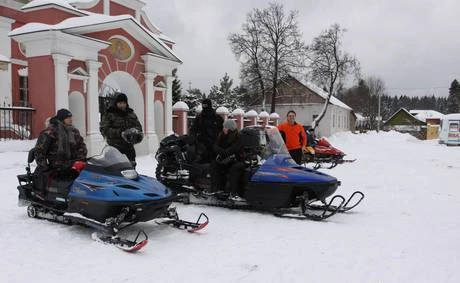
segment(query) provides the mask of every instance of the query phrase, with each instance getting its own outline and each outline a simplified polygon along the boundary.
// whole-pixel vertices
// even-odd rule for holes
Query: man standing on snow
[[[291,156],[296,163],[300,165],[302,158],[302,148],[306,147],[307,138],[303,126],[299,124],[295,121],[296,115],[296,111],[290,110],[287,114],[287,121],[277,126],[279,130],[288,149]]]
[[[142,139],[142,127],[134,111],[129,107],[127,96],[123,93],[118,93],[115,98],[114,103],[102,117],[100,125],[100,131],[109,145],[114,147],[127,156],[130,161],[135,165],[136,151],[135,153],[134,144],[139,143]]]

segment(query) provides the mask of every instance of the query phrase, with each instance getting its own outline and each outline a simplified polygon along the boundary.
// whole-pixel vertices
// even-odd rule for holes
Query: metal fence
[[[12,106],[4,104],[3,106],[0,106],[0,139],[31,139],[32,115],[35,109],[28,107],[24,107]]]

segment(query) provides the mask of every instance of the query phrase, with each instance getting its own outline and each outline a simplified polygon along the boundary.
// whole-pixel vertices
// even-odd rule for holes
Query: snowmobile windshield
[[[126,155],[123,154],[114,147],[110,146],[105,146],[101,154],[89,158],[87,162],[89,166],[85,169],[92,171],[96,171],[102,173],[127,177],[131,179],[137,178],[137,172],[136,175],[132,164],[129,160]],[[127,175],[133,175],[132,177]]]
[[[262,158],[266,160],[267,159],[276,154],[285,155],[289,155],[289,152],[282,137],[280,133],[276,127],[266,127],[265,131],[265,135],[261,138],[261,143],[264,147]]]

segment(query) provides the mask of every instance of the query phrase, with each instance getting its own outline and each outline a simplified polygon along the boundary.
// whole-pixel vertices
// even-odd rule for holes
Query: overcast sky
[[[283,3],[285,11],[299,10],[298,22],[304,41],[308,44],[323,30],[336,23],[347,29],[344,38],[344,50],[356,56],[361,64],[363,76],[377,76],[384,80],[389,94],[428,95],[447,96],[450,84],[455,78],[460,79],[460,1],[451,0],[441,1],[408,0],[404,1],[348,0],[289,0],[278,2]],[[239,65],[230,49],[227,38],[230,33],[239,33],[249,11],[255,8],[267,8],[270,1],[262,0],[235,0],[231,1],[217,0],[172,0],[166,1],[148,0],[145,9],[152,22],[176,42],[175,50],[184,63],[180,66],[178,74],[184,89],[188,89],[190,81],[193,88],[198,88],[207,93],[212,85],[217,84],[226,72],[234,79],[235,85],[239,80]]]

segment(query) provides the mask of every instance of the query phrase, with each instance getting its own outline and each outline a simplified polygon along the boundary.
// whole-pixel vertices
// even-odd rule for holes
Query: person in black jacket
[[[229,188],[230,198],[235,201],[240,201],[243,194],[242,182],[242,178],[245,166],[241,159],[241,155],[243,146],[235,121],[231,119],[227,119],[223,124],[223,130],[219,135],[216,143],[214,146],[214,151],[217,155],[216,160],[212,162],[211,171],[211,183],[213,192],[225,190],[225,185],[228,178],[230,186]]]
[[[118,149],[121,153],[125,154],[132,163],[135,164],[136,153],[134,148],[134,144],[138,143],[143,139],[142,131],[142,127],[134,111],[128,106],[128,99],[126,95],[122,93],[118,93],[115,98],[114,103],[102,117],[100,125],[100,131],[109,145]]]
[[[216,113],[212,106],[212,101],[209,99],[202,99],[202,112],[198,114],[192,124],[190,131],[191,136],[195,137],[198,144],[198,153],[201,157],[201,162],[208,162],[212,161],[215,157],[215,153],[213,151],[213,146],[216,141],[219,134],[223,128],[223,118]]]
[[[86,161],[87,149],[83,139],[78,130],[72,124],[72,113],[66,109],[60,109],[55,116],[50,119],[49,124],[40,134],[34,149],[34,157],[37,163],[37,167],[34,172],[34,187],[38,190],[42,197],[45,195],[48,182],[53,178],[68,178],[72,179],[76,176],[74,170],[76,170],[75,166],[81,166],[77,163]]]

